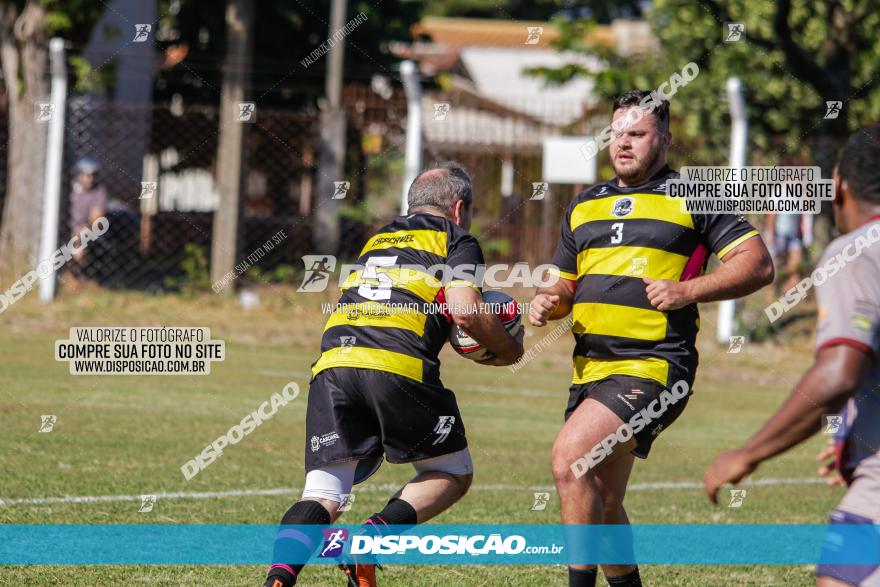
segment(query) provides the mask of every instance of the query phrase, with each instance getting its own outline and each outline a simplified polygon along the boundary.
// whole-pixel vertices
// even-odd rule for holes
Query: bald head
[[[455,202],[461,200],[466,209],[470,210],[472,199],[472,185],[470,177],[460,165],[450,163],[424,171],[414,180],[409,189],[407,199],[410,210],[426,206],[435,208],[446,214],[450,214],[455,206]]]

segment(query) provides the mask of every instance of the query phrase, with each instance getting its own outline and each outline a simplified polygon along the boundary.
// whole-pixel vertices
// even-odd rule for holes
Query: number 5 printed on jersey
[[[397,263],[397,256],[378,256],[369,258],[366,263],[362,275],[362,279],[373,279],[378,280],[378,285],[363,284],[358,287],[358,294],[373,301],[386,300],[390,299],[393,282],[392,278],[381,269],[395,266]]]

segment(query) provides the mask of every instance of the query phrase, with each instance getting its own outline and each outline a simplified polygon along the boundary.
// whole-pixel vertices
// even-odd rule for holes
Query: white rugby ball
[[[511,336],[517,336],[523,327],[518,305],[516,301],[508,295],[498,291],[488,291],[483,293],[484,304],[489,304],[489,310],[497,316]],[[453,323],[450,328],[449,341],[453,349],[461,356],[474,361],[479,361],[492,358],[493,354],[461,328]]]

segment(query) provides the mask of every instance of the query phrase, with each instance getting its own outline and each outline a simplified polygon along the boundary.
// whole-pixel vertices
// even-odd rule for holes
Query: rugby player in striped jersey
[[[576,195],[567,210],[554,260],[560,280],[553,286],[539,289],[528,310],[531,324],[538,327],[572,314],[575,345],[573,356],[574,372],[564,424],[552,448],[552,468],[565,524],[629,524],[623,501],[635,457],[646,458],[656,436],[679,416],[686,405],[697,368],[696,336],[699,326],[698,303],[741,297],[772,282],[774,273],[771,258],[757,231],[743,218],[733,215],[684,213],[678,199],[666,198],[666,181],[679,176],[666,163],[670,142],[668,102],[664,101],[640,119],[615,133],[609,149],[616,177]],[[601,565],[611,586],[642,585],[636,565]],[[649,93],[630,90],[613,102],[613,121],[625,119],[630,108],[638,108]],[[596,565],[570,564],[569,585],[575,587],[596,585]],[[709,255],[714,253],[723,263],[717,270],[704,275]],[[625,422],[632,433],[615,436]]]
[[[462,420],[453,392],[441,385],[438,355],[449,334],[450,319],[463,328],[495,356],[480,363],[499,366],[512,364],[523,354],[522,333],[512,338],[495,315],[483,312],[479,277],[484,261],[478,241],[468,232],[472,214],[472,181],[463,169],[451,164],[422,172],[408,190],[408,216],[396,218],[367,241],[356,264],[362,268],[346,278],[337,309],[327,321],[321,343],[321,355],[313,366],[306,418],[305,468],[307,473],[302,498],[283,515],[281,525],[328,525],[341,515],[340,507],[354,485],[364,481],[378,469],[384,456],[391,463],[412,463],[417,474],[390,499],[385,508],[365,521],[365,531],[381,534],[388,525],[413,525],[433,518],[464,496],[471,482],[473,469]],[[304,560],[321,545],[314,535],[281,528],[276,538],[274,560],[264,586],[287,587],[294,584],[304,565],[286,561]],[[361,587],[376,585],[374,564],[343,563],[350,585]],[[432,304],[445,301],[449,317]],[[434,270],[441,265],[453,271]]]

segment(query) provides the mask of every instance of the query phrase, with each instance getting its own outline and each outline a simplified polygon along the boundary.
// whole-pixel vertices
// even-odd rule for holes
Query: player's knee
[[[571,460],[564,458],[554,459],[552,466],[552,470],[555,483],[557,487],[563,487],[576,482],[578,478],[572,470],[571,466]]]
[[[584,455],[578,453],[569,446],[558,443],[553,446],[551,459],[553,476],[557,486],[569,484],[575,482],[582,477],[590,474],[589,468],[584,465]]]
[[[282,516],[281,525],[304,525],[309,524],[326,525],[330,523],[332,518],[337,512],[338,504],[325,500],[304,499],[297,502]],[[328,508],[328,504],[332,506]]]

